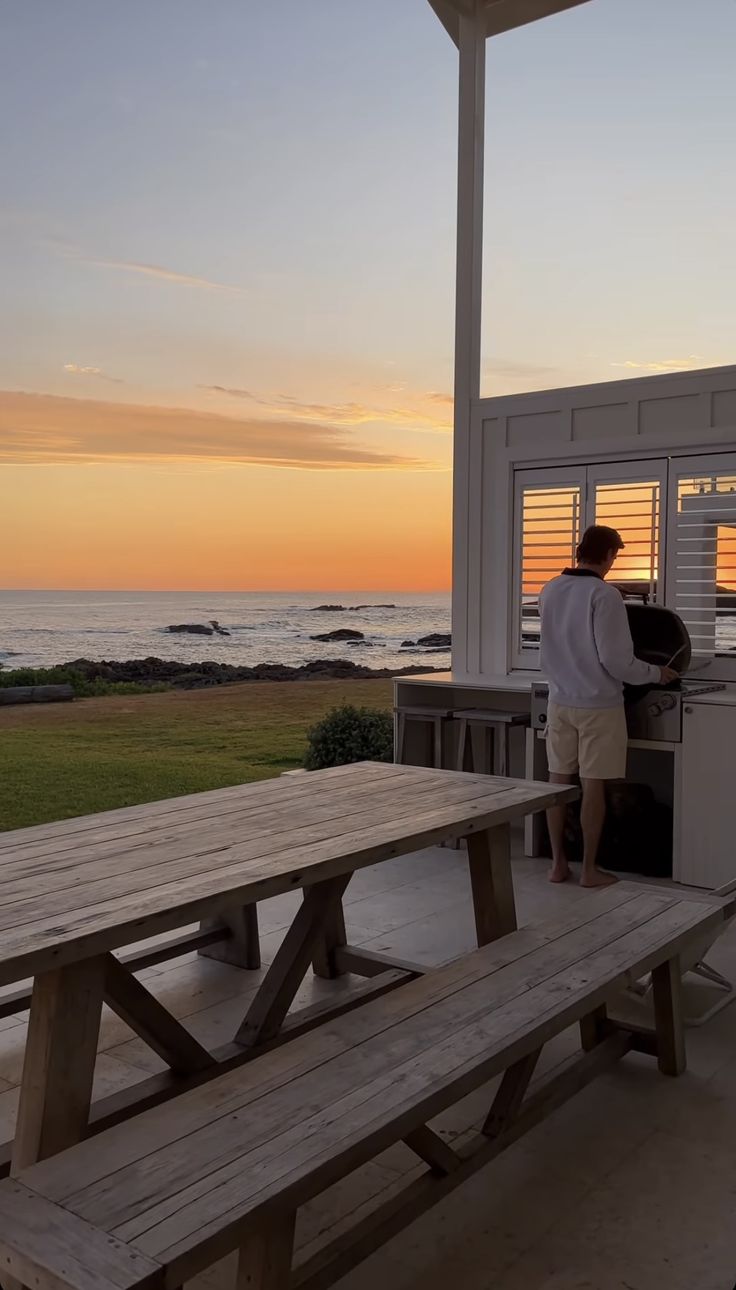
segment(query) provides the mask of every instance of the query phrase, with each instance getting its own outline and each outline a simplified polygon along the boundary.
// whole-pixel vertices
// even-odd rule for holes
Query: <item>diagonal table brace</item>
[[[248,1047],[264,1042],[276,1036],[290,1008],[317,949],[324,941],[325,929],[338,915],[341,899],[353,874],[347,874],[317,883],[308,888],[303,901],[273,961],[234,1038],[236,1043]]]
[[[190,1074],[215,1065],[215,1059],[179,1020],[173,1016],[147,988],[114,955],[108,954],[106,960],[104,998],[109,1007],[140,1036],[149,1047],[165,1060],[176,1074]]]

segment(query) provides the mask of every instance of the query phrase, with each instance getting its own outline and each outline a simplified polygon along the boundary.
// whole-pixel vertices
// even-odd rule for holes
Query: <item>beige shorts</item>
[[[547,723],[545,732],[549,772],[558,774],[571,775],[579,773],[581,778],[605,780],[624,778],[626,773],[627,745],[628,738],[626,720],[623,705],[604,709],[573,708],[550,702],[548,706]]]

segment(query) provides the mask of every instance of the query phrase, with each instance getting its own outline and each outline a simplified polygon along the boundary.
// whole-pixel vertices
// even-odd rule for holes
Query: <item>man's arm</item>
[[[605,670],[618,681],[632,685],[660,684],[662,677],[662,668],[635,658],[633,642],[623,599],[615,589],[607,587],[605,593],[596,598],[593,613],[593,631],[599,659]]]

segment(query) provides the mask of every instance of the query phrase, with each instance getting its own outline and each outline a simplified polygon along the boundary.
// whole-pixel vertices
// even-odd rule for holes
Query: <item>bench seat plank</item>
[[[452,1033],[395,1065],[391,1047],[383,1060],[389,1068],[366,1083],[364,1050],[337,1060],[322,1075],[300,1082],[297,1108],[285,1093],[269,1099],[276,1114],[270,1119],[272,1138],[261,1146],[249,1146],[236,1158],[212,1170],[197,1182],[166,1196],[131,1220],[107,1228],[150,1255],[171,1265],[223,1238],[229,1244],[247,1217],[276,1199],[281,1204],[300,1205],[419,1125],[435,1116],[581,1016],[591,996],[590,964],[584,962]],[[657,948],[657,933],[642,935],[646,928],[626,936],[605,957],[596,989],[622,983],[634,939],[645,959]],[[684,926],[667,911],[651,922],[665,923],[668,937]],[[261,1124],[265,1107],[254,1108],[250,1134]],[[321,1090],[322,1104],[317,1112],[308,1114]],[[285,1132],[281,1111],[293,1121]]]
[[[94,1139],[76,1145],[74,1176],[92,1187],[148,1152],[153,1153],[188,1135],[210,1129],[216,1118],[224,1117],[395,1026],[404,1026],[409,1020],[505,968],[513,967],[513,974],[505,979],[510,992],[522,990],[539,980],[539,968],[529,961],[534,952],[546,946],[558,947],[560,968],[571,961],[571,947],[559,945],[568,934],[584,929],[572,948],[573,960],[601,942],[600,922],[625,905],[621,923],[614,924],[607,934],[614,937],[631,922],[631,904],[641,893],[622,882],[594,901],[581,902],[553,922],[524,929],[481,950],[467,954],[438,970],[433,970],[383,1000],[380,1010],[366,1005],[339,1022],[323,1025],[310,1035],[259,1057],[251,1066],[224,1073],[206,1087],[179,1094],[174,1104],[143,1113],[133,1122],[106,1129],[104,1157]],[[70,1188],[68,1172],[58,1156],[33,1166],[36,1183],[51,1199],[68,1197],[83,1184]],[[498,977],[494,986],[499,999],[504,982]],[[670,899],[664,894],[661,907],[667,907]],[[488,1002],[484,986],[482,1007]]]
[[[670,891],[624,885],[580,903],[579,911],[560,921],[558,934],[524,930],[420,979],[391,995],[239,1070],[25,1172],[20,1180],[87,1222],[129,1243],[183,1278],[234,1247],[250,1217],[302,1203],[527,1054],[616,992],[627,978],[675,955],[684,943],[723,921],[724,906],[681,900]]]
[[[0,1233],[13,1235],[15,1248],[1,1260],[3,1269],[26,1285],[48,1290],[127,1290],[158,1290],[164,1286],[164,1272],[160,1265],[53,1204],[14,1181],[7,1181],[0,1189]]]

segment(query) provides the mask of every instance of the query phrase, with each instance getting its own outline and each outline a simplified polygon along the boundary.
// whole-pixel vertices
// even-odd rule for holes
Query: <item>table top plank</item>
[[[238,811],[191,822],[185,821],[164,830],[139,830],[135,836],[82,845],[59,853],[13,861],[0,868],[0,906],[14,899],[17,892],[49,889],[48,884],[58,877],[61,888],[87,876],[102,877],[118,874],[123,864],[128,872],[171,861],[184,861],[187,856],[236,844],[247,838],[258,855],[257,840],[277,838],[306,824],[324,825],[328,837],[358,815],[373,812],[377,818],[387,818],[415,803],[418,809],[424,800],[443,803],[464,800],[476,791],[465,783],[451,784],[438,793],[437,785],[412,782],[401,784],[376,781],[355,788],[350,794],[316,791],[311,795],[252,807],[242,804]],[[505,790],[498,784],[489,787],[488,793],[498,793]]]
[[[62,912],[67,897],[73,909],[81,892],[84,904],[95,904],[96,894],[109,895],[145,890],[163,881],[194,876],[229,861],[256,862],[266,868],[280,856],[306,845],[345,837],[372,825],[415,820],[420,823],[428,812],[478,801],[476,789],[458,780],[438,791],[434,785],[350,795],[348,800],[300,804],[296,810],[269,810],[265,816],[246,814],[233,825],[212,826],[142,844],[130,853],[124,849],[102,854],[97,862],[89,856],[78,866],[67,861],[39,869],[32,864],[20,869],[18,878],[4,874],[0,890],[0,930],[16,924],[15,908],[23,905],[22,920],[31,921],[36,907],[46,908],[53,892],[55,911]],[[488,797],[502,805],[509,791],[494,787]]]
[[[194,794],[106,812],[99,815],[75,817],[49,825],[33,826],[0,834],[0,865],[47,856],[53,858],[65,851],[103,846],[107,843],[150,836],[160,831],[176,831],[188,825],[221,819],[247,811],[262,810],[273,804],[295,805],[306,796],[338,794],[344,785],[352,784],[357,791],[357,776],[338,776],[331,770],[314,775],[277,777],[202,794]],[[367,763],[359,778],[361,791],[381,783],[386,787],[397,783],[391,764]],[[405,767],[404,784],[425,782],[429,772],[424,768]],[[341,767],[343,772],[354,767]]]
[[[574,789],[451,772],[382,765],[376,778],[371,764],[348,768],[340,775],[321,773],[272,781],[273,799],[263,804],[263,796],[248,785],[238,790],[243,809],[217,823],[210,814],[189,826],[182,814],[177,830],[157,830],[130,850],[130,837],[118,844],[107,834],[96,855],[94,846],[84,847],[81,864],[75,865],[72,850],[42,859],[40,870],[32,861],[5,869],[0,889],[0,983],[5,983],[217,914],[236,904],[246,904],[411,851],[445,838],[508,822],[573,794]],[[231,806],[239,796],[226,788],[226,800]],[[124,816],[115,823],[125,828],[130,818]]]

